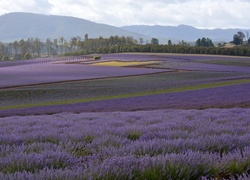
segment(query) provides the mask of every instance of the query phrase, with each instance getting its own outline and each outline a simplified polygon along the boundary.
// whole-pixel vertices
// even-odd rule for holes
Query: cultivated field
[[[178,110],[163,110],[128,112],[90,113],[82,113],[78,114],[66,113],[51,115],[12,117],[2,118],[0,122],[1,129],[0,136],[0,169],[0,179],[18,179],[22,180],[45,179],[161,179],[188,179],[229,178],[233,179],[241,174],[241,179],[247,179],[249,171],[250,159],[249,133],[250,127],[250,109],[232,108],[234,109]]]
[[[95,111],[117,111],[174,108],[196,109],[230,107],[249,107],[250,103],[249,89],[250,81],[250,70],[248,58],[217,56],[162,54],[106,54],[101,56],[101,60],[92,60],[88,57],[81,57],[65,59],[42,59],[24,62],[14,64],[10,66],[11,63],[4,63],[0,69],[0,94],[0,104],[1,116],[16,115],[56,113],[68,111],[72,112]],[[236,62],[240,65],[235,67]]]
[[[102,54],[100,60],[94,60],[89,56],[32,60],[28,61],[0,62],[0,166],[0,179],[210,179],[232,178],[245,179],[249,178],[250,164],[250,97],[250,58],[219,56],[168,54],[155,54],[126,53],[122,54]]]

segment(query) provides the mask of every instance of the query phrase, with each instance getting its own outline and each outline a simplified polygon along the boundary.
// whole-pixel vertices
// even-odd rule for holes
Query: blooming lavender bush
[[[125,179],[210,179],[234,178],[245,179],[249,178],[250,164],[250,109],[234,108],[229,109],[183,110],[163,110],[147,111],[100,113],[82,113],[78,114],[64,113],[52,115],[30,116],[16,116],[1,118],[0,123],[1,128],[0,135],[0,179]]]

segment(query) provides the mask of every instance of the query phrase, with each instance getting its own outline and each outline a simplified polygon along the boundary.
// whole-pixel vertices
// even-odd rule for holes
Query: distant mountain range
[[[131,36],[136,39],[143,38],[145,42],[150,42],[151,38],[158,38],[160,42],[164,44],[170,39],[174,42],[177,42],[183,40],[188,42],[195,41],[199,38],[205,37],[213,40],[213,42],[223,41],[228,42],[233,40],[233,36],[239,31],[246,32],[250,31],[245,29],[215,29],[211,30],[205,29],[200,29],[190,26],[185,25],[173,26],[161,26],[157,25],[153,26],[141,25],[134,25],[121,27],[117,27],[93,22],[78,18],[64,16],[46,15],[27,13],[11,13],[0,16],[0,41],[4,42],[37,37],[44,41],[47,38],[53,39],[63,37],[68,40],[73,37],[79,36],[83,38],[85,34],[88,34],[90,38],[106,37],[115,36]]]
[[[37,37],[43,40],[47,38],[51,38],[51,39],[63,37],[68,40],[73,37],[79,36],[83,38],[85,34],[88,34],[89,38],[96,38],[101,36],[104,37],[108,37],[116,35],[121,36],[132,36],[136,38],[142,37],[147,38],[143,35],[139,35],[139,34],[127,31],[120,28],[104,24],[100,24],[96,23],[86,20],[78,18],[71,17],[50,15],[46,15],[27,13],[11,13],[0,16],[0,41],[10,41],[22,39],[33,38]]]
[[[139,25],[134,25],[130,26],[125,26],[121,28],[128,31],[134,32],[145,35],[145,36],[154,37],[161,39],[166,41],[166,39],[178,40],[178,41],[182,40],[190,42],[191,41],[195,41],[199,38],[203,37],[212,39],[215,43],[216,40],[217,42],[222,41],[229,42],[233,40],[233,36],[239,31],[242,31],[243,33],[250,32],[250,30],[240,29],[211,29],[213,30],[207,29],[198,29],[194,27],[186,25],[172,26],[161,26],[157,25],[153,26]]]

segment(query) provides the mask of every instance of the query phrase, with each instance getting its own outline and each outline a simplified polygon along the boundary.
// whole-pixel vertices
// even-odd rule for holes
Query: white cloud
[[[24,11],[37,13],[70,16],[78,17],[99,23],[103,23],[118,26],[137,24],[162,25],[174,25],[185,24],[197,27],[204,28],[249,28],[250,17],[248,15],[250,7],[250,1],[246,0],[187,0],[136,0],[138,1],[130,0],[108,0],[104,1],[98,0],[7,0],[0,0],[0,14],[17,11]]]
[[[0,12],[1,14],[15,11],[23,11],[25,9],[29,9],[33,4],[34,6],[34,0],[17,1],[9,0],[11,1],[0,0]]]
[[[1,15],[6,13],[13,12],[30,12],[44,14],[49,14],[51,6],[52,5],[48,3],[48,0],[7,0],[9,1],[4,0],[0,0],[0,13]]]

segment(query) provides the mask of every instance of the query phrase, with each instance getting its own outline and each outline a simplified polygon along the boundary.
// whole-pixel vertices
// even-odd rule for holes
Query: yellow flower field
[[[127,66],[133,66],[142,65],[153,64],[161,62],[159,61],[125,61],[127,62],[123,61],[109,61],[105,62],[102,62],[94,63],[91,65],[106,66],[116,66],[120,67]]]

